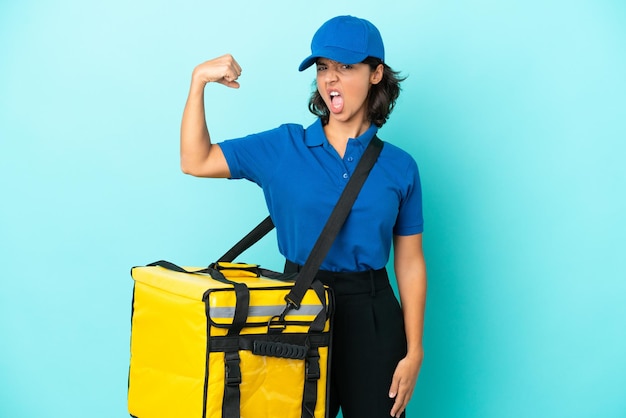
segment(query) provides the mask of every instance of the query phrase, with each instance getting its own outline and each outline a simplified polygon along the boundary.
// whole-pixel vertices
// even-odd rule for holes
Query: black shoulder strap
[[[275,227],[270,216],[268,216],[251,231],[237,243],[221,257],[218,260],[218,262],[231,262],[242,253],[261,239]]]
[[[294,308],[299,308],[302,298],[312,283],[317,272],[345,221],[362,187],[377,159],[383,147],[384,143],[375,135],[366,149],[353,174],[348,182],[305,263],[299,273],[295,285],[285,299]],[[273,229],[274,225],[270,217],[266,217],[263,221],[218,260],[226,263],[231,261]]]
[[[383,143],[378,137],[374,136],[364,153],[348,183],[342,193],[338,201],[305,263],[298,275],[295,285],[285,297],[287,303],[298,309],[306,292],[311,285],[321,265],[346,219],[362,187],[377,159],[383,147]]]

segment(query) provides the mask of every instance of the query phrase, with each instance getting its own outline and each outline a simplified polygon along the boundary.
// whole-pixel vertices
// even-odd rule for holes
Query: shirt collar
[[[308,147],[313,147],[322,145],[328,142],[323,129],[322,123],[320,118],[319,118],[306,129],[304,141]],[[356,138],[350,138],[356,140],[364,147],[366,147],[377,132],[378,128],[375,124],[371,124],[369,128],[362,134]]]

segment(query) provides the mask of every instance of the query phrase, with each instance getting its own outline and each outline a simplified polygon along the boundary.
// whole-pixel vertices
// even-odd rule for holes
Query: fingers
[[[406,408],[407,407],[409,398],[401,395],[402,394],[398,394],[396,397],[394,404],[389,414],[393,417],[399,418]]]
[[[395,374],[394,375],[391,387],[390,386],[389,397],[391,398],[395,398],[395,401],[391,410],[390,415],[394,417],[400,417],[407,405],[408,401],[405,402],[405,396],[401,388],[401,378]]]
[[[390,398],[395,398],[394,404],[389,414],[394,417],[400,417],[406,408],[412,396],[415,383],[415,381],[402,374],[398,368],[394,374],[390,388],[389,395]]]
[[[400,417],[406,408],[411,397],[411,395],[405,391],[401,390],[395,396],[395,401],[389,414],[394,417]]]
[[[396,372],[393,377],[392,382],[389,393],[389,397],[394,399],[397,395],[399,389],[400,379]]]
[[[222,80],[216,80],[224,84],[233,87],[235,84],[238,88],[239,84],[235,81],[241,76],[242,71],[241,67],[235,59],[229,54],[223,56],[218,59],[223,67],[223,71]]]
[[[230,71],[226,71],[222,78],[223,79],[216,80],[217,82],[233,88],[239,88],[240,84],[236,81],[242,73],[240,71],[232,70],[228,70]]]
[[[215,82],[234,88],[238,88],[240,85],[236,80],[241,76],[242,68],[232,55],[227,54],[202,63],[194,69],[193,80],[203,85],[211,82]]]

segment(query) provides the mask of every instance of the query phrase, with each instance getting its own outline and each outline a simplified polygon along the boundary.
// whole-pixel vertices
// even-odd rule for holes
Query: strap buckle
[[[319,380],[321,377],[321,372],[319,362],[320,357],[319,353],[317,349],[310,349],[307,355],[306,360],[306,380]]]
[[[300,303],[295,302],[292,298],[291,299],[288,293],[284,298],[287,304],[285,310],[282,315],[283,317],[286,313],[286,312],[293,309],[298,310],[300,307]]]
[[[229,386],[235,386],[241,384],[242,378],[241,379],[240,361],[239,352],[231,352],[229,353],[225,353],[225,384]]]
[[[280,333],[286,329],[286,321],[285,319],[288,312],[293,309],[299,309],[299,306],[295,305],[293,302],[287,301],[285,308],[281,314],[273,316],[269,319],[268,324],[268,333]],[[287,295],[284,299],[287,300]]]

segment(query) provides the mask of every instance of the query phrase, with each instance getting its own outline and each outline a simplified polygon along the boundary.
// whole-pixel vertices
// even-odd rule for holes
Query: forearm
[[[194,170],[206,160],[210,151],[211,141],[206,122],[204,99],[204,91],[205,83],[193,77],[184,111],[182,119],[180,137],[180,147],[181,169],[186,173],[193,174]]]
[[[181,168],[185,173],[203,177],[230,177],[230,171],[219,146],[211,144],[211,140],[207,126],[204,103],[204,91],[207,83],[219,83],[231,88],[240,88],[237,80],[241,73],[241,68],[231,55],[227,54],[200,64],[194,69],[188,97],[183,113],[180,136],[180,154]]]
[[[407,356],[421,360],[423,356],[423,334],[427,284],[426,274],[426,270],[423,263],[416,263],[414,268],[417,270],[410,272],[396,272],[398,285],[404,320],[405,331],[407,340]]]
[[[394,267],[404,319],[408,354],[421,356],[423,352],[423,335],[427,285],[427,277],[426,266],[422,248],[422,234],[408,237],[396,236],[394,242],[395,253],[394,262]]]

